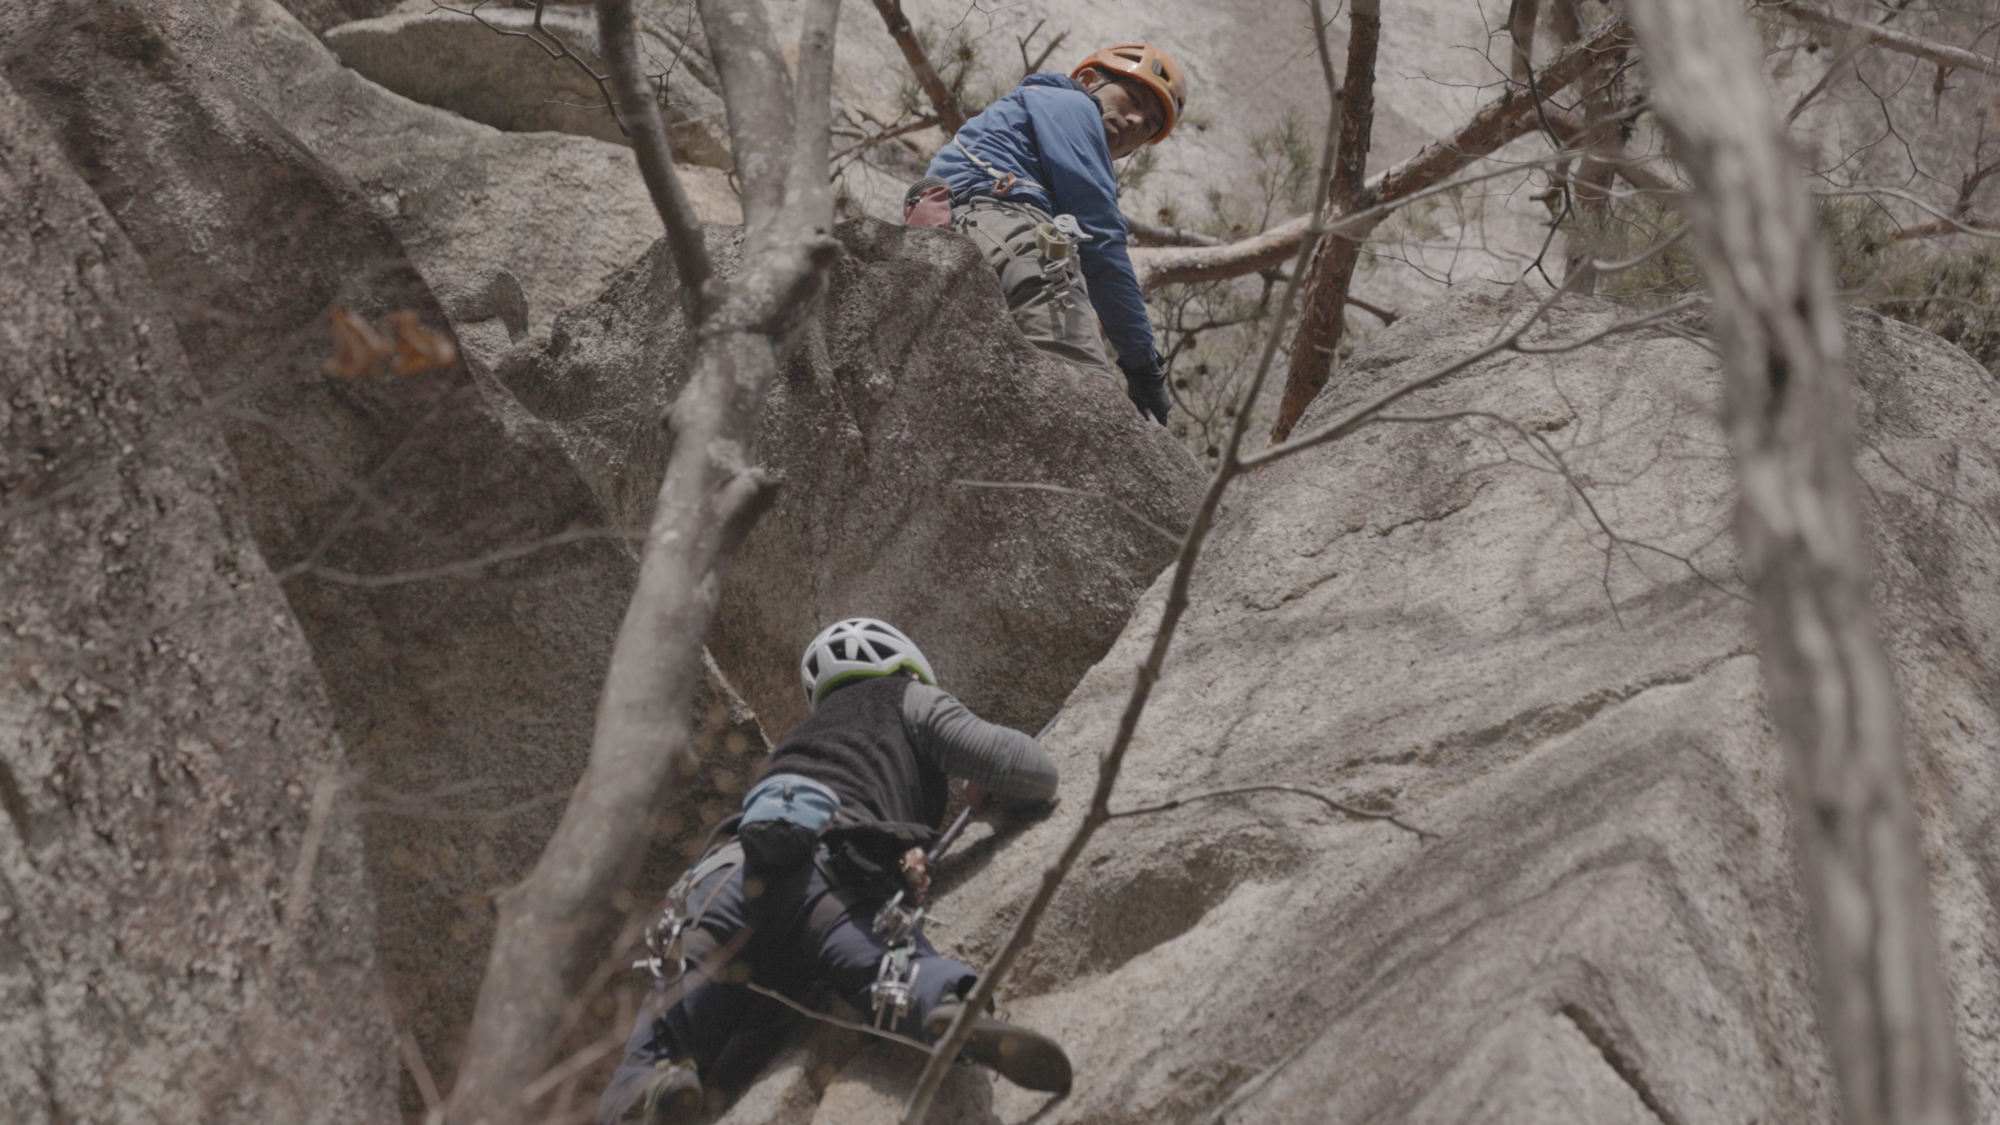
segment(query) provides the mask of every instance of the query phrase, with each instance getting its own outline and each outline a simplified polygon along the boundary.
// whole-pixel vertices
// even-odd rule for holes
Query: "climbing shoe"
[[[705,1107],[703,1089],[693,1065],[685,1062],[663,1062],[656,1064],[656,1075],[649,1081],[643,1096],[643,1125],[694,1125]]]
[[[1060,1046],[1049,1038],[1026,1028],[988,1017],[978,1016],[962,1050],[962,1056],[993,1070],[1017,1085],[1035,1091],[1068,1094],[1072,1082],[1072,1065]],[[948,1001],[934,1008],[925,1020],[924,1031],[934,1041],[943,1037],[963,1005],[958,1001]]]

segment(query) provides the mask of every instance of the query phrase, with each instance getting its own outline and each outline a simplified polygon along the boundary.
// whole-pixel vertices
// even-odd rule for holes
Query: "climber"
[[[1144,416],[1165,425],[1169,406],[1162,361],[1153,346],[1152,330],[1126,248],[1128,225],[1118,208],[1114,161],[1167,138],[1184,112],[1186,82],[1182,68],[1167,52],[1149,44],[1127,44],[1102,49],[1082,61],[1069,76],[1034,73],[966,123],[931,162],[929,175],[906,196],[906,223],[943,226],[941,200],[948,194],[950,227],[975,239],[998,273],[1014,319],[1035,346],[1110,376],[1096,321],[1101,320],[1132,400]],[[1053,249],[1045,223],[1059,231]]]
[[[778,746],[743,801],[734,841],[711,850],[669,894],[669,908],[648,938],[657,984],[640,1010],[623,1063],[599,1102],[599,1125],[620,1121],[638,1102],[648,1125],[686,1125],[704,1112],[704,1083],[733,1035],[767,1025],[785,1010],[751,984],[803,1001],[822,985],[886,1030],[935,1042],[948,1029],[976,978],[973,968],[938,954],[914,923],[929,882],[924,848],[934,842],[946,808],[948,777],[965,778],[970,798],[1019,808],[1047,803],[1057,790],[1057,768],[1032,737],[980,719],[939,687],[928,660],[904,634],[877,619],[840,620],[817,635],[802,655],[801,678],[811,714]],[[1035,1032],[981,1015],[963,1054],[1030,1090],[1068,1091],[1072,1069],[1060,1046]]]

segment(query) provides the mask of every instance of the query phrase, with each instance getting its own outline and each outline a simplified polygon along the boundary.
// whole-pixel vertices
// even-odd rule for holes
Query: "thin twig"
[[[972,1013],[983,1012],[1033,934],[1056,892],[1095,833],[1109,816],[1109,799],[1163,663],[1174,632],[1186,607],[1194,566],[1228,484],[1243,469],[1239,456],[1254,406],[1289,321],[1299,286],[1287,286],[1249,389],[1238,405],[1227,445],[1178,552],[1161,617],[1144,661],[1139,667],[1113,743],[1100,758],[1097,779],[1089,806],[1056,858],[1044,871],[1038,888],[1002,946],[979,977],[949,1030],[936,1044],[904,1108],[903,1125],[922,1125],[950,1064],[957,1057],[973,1027]],[[1331,119],[1313,199],[1315,221],[1322,216],[1338,147],[1338,112]],[[1339,86],[1333,81],[1320,0],[1311,0],[1317,44],[1330,99],[1339,98]],[[1294,273],[1302,270],[1321,239],[1316,221],[1308,237],[1301,238]]]
[[[1223,797],[1260,792],[1283,792],[1305,797],[1317,801],[1333,810],[1352,817],[1384,821],[1424,839],[1442,839],[1440,835],[1405,822],[1394,812],[1370,810],[1347,804],[1317,791],[1286,783],[1266,783],[1231,787],[1199,793],[1154,804],[1109,812],[1107,819],[1119,819],[1176,809],[1195,802]]]
[[[489,22],[480,12],[486,1],[481,0],[469,9],[461,9],[435,2],[431,11],[443,11],[472,18],[488,30],[504,37],[514,37],[526,39],[545,52],[552,60],[573,62],[598,88],[604,100],[604,106],[578,108],[607,108],[620,133],[630,138],[630,131],[623,116],[618,112],[617,101],[610,84],[612,75],[598,72],[557,35],[543,26],[544,6],[542,0],[535,0],[531,5],[533,12],[532,22],[528,31],[512,31]]]
[[[1511,429],[1546,460],[1583,504],[1597,526],[1607,536],[1605,569],[1602,580],[1602,587],[1614,616],[1622,627],[1616,600],[1610,588],[1609,567],[1612,547],[1636,548],[1652,552],[1682,565],[1698,580],[1732,599],[1748,603],[1753,602],[1747,595],[1731,590],[1699,569],[1692,558],[1618,533],[1600,511],[1583,484],[1572,472],[1562,455],[1545,436],[1531,432],[1517,420],[1495,412],[1479,410],[1463,410],[1427,415],[1379,415],[1370,420],[1374,424],[1427,424],[1476,418],[1491,421]]]
[[[1367,179],[1368,190],[1386,211],[1410,203],[1423,188],[1434,186],[1535,128],[1536,96],[1546,98],[1567,86],[1608,52],[1624,49],[1629,37],[1623,18],[1613,15],[1552,58],[1537,78],[1533,97],[1512,86],[1479,107],[1452,135],[1433,141],[1411,157]],[[1254,273],[1284,261],[1313,220],[1301,217],[1249,238],[1220,247],[1136,249],[1133,253],[1134,265],[1142,271],[1142,285],[1149,288],[1162,283],[1221,279]],[[1342,231],[1368,213],[1340,217]]]
[[[1155,523],[1124,502],[1107,494],[1036,482],[996,482],[959,479],[953,481],[952,485],[973,488],[1004,489],[1041,491],[1104,500],[1116,506],[1137,522],[1169,542],[1178,545],[1183,537]]]
[[[334,801],[340,787],[336,770],[329,764],[322,771],[313,791],[308,818],[287,896],[282,928],[272,947],[271,958],[274,970],[280,972],[294,942],[310,899],[311,885]]]
[[[433,1076],[412,1033],[406,1029],[398,1028],[396,1037],[399,1053],[417,1088],[426,1108],[426,1125],[434,1125],[442,1121],[444,1111],[442,1098]]]
[[[754,992],[779,1001],[794,1010],[812,1019],[902,1044],[924,1052],[930,1052],[930,1045],[910,1037],[814,1010],[791,999],[776,991],[752,982],[745,982],[743,986]]]
[[[870,136],[834,154],[833,159],[837,161],[852,154],[911,133],[940,124],[940,118],[934,115],[925,115],[907,124]]]
[[[620,1046],[624,1037],[615,1027],[611,1032],[583,1048],[524,1088],[519,1095],[522,1104],[532,1104],[571,1078],[581,1073]]]
[[[571,530],[528,543],[492,551],[477,557],[429,567],[376,575],[360,574],[319,565],[309,559],[274,573],[275,577],[282,583],[303,575],[338,584],[364,588],[381,588],[449,578],[484,578],[488,568],[494,565],[527,557],[573,543],[610,539],[641,541],[643,537],[620,529],[598,528]]]
[[[1368,302],[1349,293],[1344,298],[1344,304],[1362,309],[1379,319],[1386,325],[1392,325],[1399,319],[1401,314],[1394,310]]]

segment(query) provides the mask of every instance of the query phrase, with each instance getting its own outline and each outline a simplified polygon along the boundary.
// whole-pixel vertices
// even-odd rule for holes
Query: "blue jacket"
[[[1091,300],[1122,366],[1137,367],[1151,363],[1155,355],[1151,326],[1127,251],[1128,225],[1118,208],[1116,183],[1099,107],[1079,83],[1065,76],[1045,73],[1027,76],[1011,91],[964,124],[956,139],[989,164],[1040,186],[1017,184],[1005,198],[1031,203],[1053,214],[1071,213],[1093,240],[1080,246],[1080,262]],[[948,180],[954,200],[992,191],[994,177],[973,164],[956,144],[948,144],[930,163],[929,174]]]

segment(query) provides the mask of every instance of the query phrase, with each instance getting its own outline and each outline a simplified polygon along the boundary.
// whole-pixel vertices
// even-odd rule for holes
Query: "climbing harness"
[[[1074,249],[1080,244],[1093,241],[1093,237],[1084,231],[1073,214],[1060,214],[1036,227],[1036,242],[1040,257],[1040,271],[1055,307],[1067,311],[1074,303],[1073,292],[1082,281]],[[955,136],[952,142],[978,169],[995,178],[989,192],[997,199],[1018,186],[1044,190],[1037,182],[1003,171],[974,153]]]

